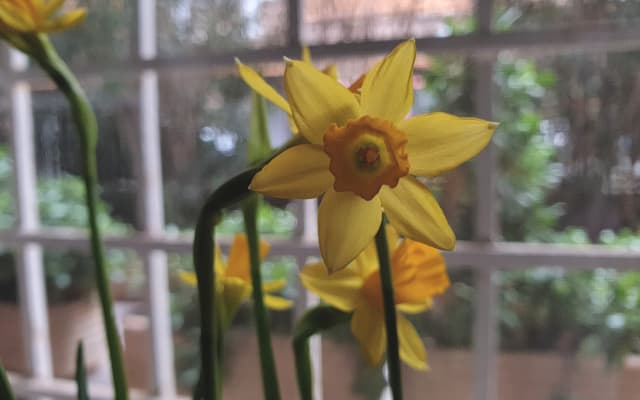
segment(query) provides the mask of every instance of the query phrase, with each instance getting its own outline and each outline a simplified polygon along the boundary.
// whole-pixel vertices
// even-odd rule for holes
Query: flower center
[[[343,127],[339,127],[335,124],[329,127],[324,137],[324,149],[330,159],[330,170],[334,176],[334,190],[339,191],[350,191],[360,196],[366,200],[371,200],[379,191],[382,185],[396,186],[400,178],[407,175],[409,171],[409,164],[406,149],[407,139],[405,134],[388,121],[368,116],[364,116],[358,119],[350,121]]]

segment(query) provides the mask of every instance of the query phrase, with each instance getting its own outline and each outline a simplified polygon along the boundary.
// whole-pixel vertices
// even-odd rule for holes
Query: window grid
[[[189,239],[166,237],[164,230],[164,214],[158,119],[158,72],[169,69],[202,69],[229,68],[233,66],[233,56],[238,55],[247,62],[279,60],[283,54],[300,54],[300,11],[304,1],[289,0],[289,28],[287,46],[263,49],[204,54],[177,59],[160,58],[156,56],[155,0],[138,0],[138,59],[118,64],[80,69],[79,74],[134,72],[140,75],[140,124],[142,151],[144,230],[137,235],[105,238],[107,246],[134,249],[144,257],[149,288],[148,297],[152,328],[153,380],[158,398],[172,398],[176,394],[169,318],[166,251],[190,253],[191,243]],[[446,254],[447,263],[453,268],[467,266],[475,270],[476,290],[474,331],[473,400],[491,400],[496,398],[497,325],[496,320],[498,289],[493,279],[499,270],[561,264],[567,270],[592,269],[601,266],[622,269],[636,269],[640,252],[612,249],[597,245],[579,246],[497,242],[496,193],[496,149],[491,146],[476,159],[477,193],[476,229],[473,242],[459,242],[455,253]],[[24,58],[12,52],[12,61],[6,82],[12,89],[14,154],[19,222],[14,231],[0,232],[0,241],[17,247],[22,310],[33,379],[12,378],[21,394],[37,396],[46,395],[61,399],[74,398],[72,382],[52,379],[48,335],[42,335],[48,328],[42,271],[42,247],[87,248],[86,233],[77,230],[41,228],[38,221],[29,80],[41,76],[41,72],[27,71]],[[640,49],[640,29],[618,29],[608,25],[552,31],[491,33],[492,0],[477,0],[475,13],[479,31],[467,36],[417,39],[418,49],[432,53],[452,53],[474,57],[476,114],[491,120],[493,64],[498,52],[508,50],[553,54],[566,52],[621,51]],[[315,230],[316,202],[312,200],[301,203],[303,229],[293,241],[274,241],[273,255],[294,255],[301,265],[308,257],[318,256]],[[383,53],[393,47],[398,41],[378,41],[315,46],[311,49],[317,57]],[[313,342],[316,387],[321,393],[320,340]],[[109,398],[109,388],[95,386],[96,398]],[[303,303],[310,307],[318,300],[308,297]]]

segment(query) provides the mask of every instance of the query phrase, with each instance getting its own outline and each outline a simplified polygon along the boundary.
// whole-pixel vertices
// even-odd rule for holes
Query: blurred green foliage
[[[90,294],[94,287],[94,268],[90,257],[85,253],[69,250],[46,250],[44,254],[45,281],[49,303],[55,303],[73,301]],[[42,178],[38,184],[38,203],[41,222],[44,226],[59,227],[86,228],[87,216],[84,200],[84,188],[81,178],[69,175],[55,178]],[[12,195],[13,191],[12,164],[6,148],[0,146],[0,230],[12,229],[16,221],[16,211]],[[0,301],[18,301],[17,289],[15,255],[9,248],[0,252]],[[104,233],[121,234],[128,231],[128,226],[110,217],[108,205],[101,201],[98,205],[100,225]],[[111,272],[115,274],[124,269],[130,261],[124,252],[109,252]]]
[[[499,312],[501,348],[510,351],[555,351],[567,354],[602,354],[611,363],[620,362],[630,352],[640,352],[640,274],[603,269],[567,272],[561,268],[551,267],[499,273],[500,295]],[[494,105],[496,119],[501,124],[493,140],[499,149],[499,168],[500,228],[504,240],[571,244],[578,245],[592,242],[583,228],[559,226],[559,221],[565,211],[562,204],[553,202],[552,195],[562,181],[562,168],[558,159],[558,148],[541,131],[543,101],[554,93],[557,78],[553,72],[541,68],[534,62],[503,55],[497,61],[494,79],[500,101]],[[473,312],[473,275],[468,271],[451,272],[454,282],[449,292],[439,298],[436,306],[425,319],[416,319],[423,332],[432,337],[438,345],[446,347],[471,347]],[[431,68],[425,73],[426,90],[433,108],[465,115],[469,113],[473,82],[469,73],[472,65],[460,60],[435,59]],[[639,249],[640,235],[632,230],[615,231],[605,230],[601,233],[598,243]],[[460,202],[459,207],[472,207],[470,184]],[[468,238],[472,221],[467,220],[457,227]]]

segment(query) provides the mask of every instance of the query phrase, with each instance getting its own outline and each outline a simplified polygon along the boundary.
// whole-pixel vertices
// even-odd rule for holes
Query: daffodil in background
[[[251,296],[252,288],[250,276],[249,253],[247,238],[245,234],[237,234],[234,238],[226,263],[222,259],[220,249],[216,247],[214,267],[216,272],[216,293],[223,303],[225,319],[224,326],[228,327],[240,306]],[[286,285],[286,280],[281,279],[264,283],[263,288],[265,293],[264,300],[267,307],[274,310],[283,310],[291,308],[292,304],[290,300],[270,294],[282,290]],[[191,286],[197,286],[196,274],[192,272],[183,271],[178,275],[183,282]],[[267,257],[270,247],[266,241],[260,241],[260,254],[262,260]]]
[[[67,12],[60,11],[66,0],[0,0],[0,29],[4,31],[19,33],[48,33],[60,31],[68,29],[80,23],[86,16],[86,9],[82,8],[76,8],[65,11]]]
[[[309,144],[297,145],[285,151],[268,163],[254,178],[250,186],[254,191],[278,198],[314,198],[324,194],[319,210],[318,221],[320,253],[330,272],[343,268],[368,246],[380,226],[383,210],[400,234],[410,239],[442,249],[451,250],[455,245],[455,236],[432,193],[412,176],[434,176],[449,170],[470,159],[488,144],[497,125],[481,119],[458,117],[444,113],[424,114],[405,119],[413,104],[412,78],[416,49],[414,40],[408,40],[399,45],[364,76],[359,96],[305,62],[288,60],[285,75],[285,89],[296,125]]]
[[[328,273],[327,269],[323,263],[307,264],[300,273],[302,284],[329,305],[345,312],[352,312],[351,323],[351,331],[357,340],[366,359],[370,365],[379,365],[386,349],[386,334],[382,301],[381,283],[375,246],[372,242],[349,266],[332,274]],[[391,267],[396,307],[399,312],[397,323],[400,356],[403,361],[413,368],[421,370],[427,369],[426,352],[422,341],[413,326],[401,313],[413,314],[423,312],[431,306],[433,296],[444,292],[450,284],[443,257],[437,249],[409,239],[399,240],[396,232],[391,226],[387,226],[387,235],[391,257]]]

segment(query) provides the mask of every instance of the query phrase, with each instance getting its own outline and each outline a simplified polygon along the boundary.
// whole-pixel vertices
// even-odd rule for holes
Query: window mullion
[[[53,377],[52,361],[43,259],[41,246],[33,242],[24,242],[17,246],[15,267],[17,272],[24,344],[27,361],[33,377],[48,380]],[[16,204],[18,217],[17,228],[18,233],[33,233],[38,231],[40,226],[38,207],[36,168],[34,142],[33,112],[30,85],[25,81],[14,81],[11,86],[11,97],[13,134],[12,138],[13,148]],[[28,58],[17,51],[10,50],[10,70],[21,71],[28,69]]]
[[[144,231],[149,237],[162,237],[164,233],[164,216],[163,185],[159,115],[158,72],[152,69],[143,69],[140,75],[140,124],[142,187],[142,212]],[[155,249],[143,253],[147,280],[147,299],[149,308],[151,333],[152,380],[156,393],[162,397],[171,398],[175,396],[176,388],[174,369],[174,358],[170,312],[167,255],[164,251]],[[156,0],[138,0],[138,56],[143,61],[155,59],[157,53],[156,42]]]
[[[498,323],[497,319],[498,289],[496,282],[497,274],[491,267],[484,269],[476,268],[474,272],[475,294],[474,304],[475,308],[473,330],[473,400],[496,400],[498,383],[497,366]],[[491,243],[495,241],[499,232],[497,210],[497,148],[492,141],[474,162],[476,177],[476,202],[474,236],[475,241]],[[493,120],[493,80],[494,58],[476,57],[472,64],[475,84],[474,93],[474,114],[484,119]],[[493,0],[476,0],[475,14],[477,25],[477,36],[482,37],[492,33]]]

